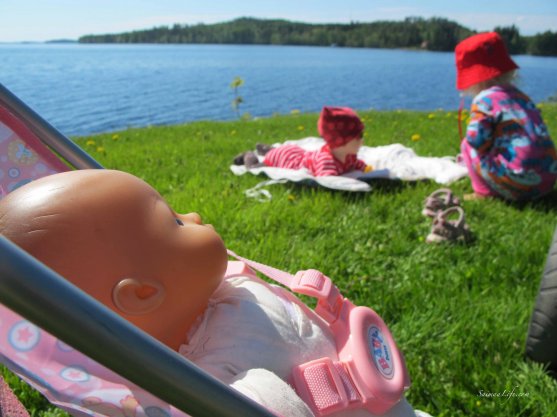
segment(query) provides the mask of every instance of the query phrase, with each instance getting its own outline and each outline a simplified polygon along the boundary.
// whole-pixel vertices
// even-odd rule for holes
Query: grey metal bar
[[[47,145],[58,152],[61,156],[73,166],[78,169],[97,168],[104,168],[97,161],[84,151],[70,139],[64,135],[45,120],[16,96],[0,83],[0,104],[2,104],[12,113],[22,119],[29,128]]]
[[[239,417],[275,417],[268,410],[225,385],[131,324],[48,268],[4,237],[0,235],[0,302],[6,306],[73,347],[156,396],[195,417]]]

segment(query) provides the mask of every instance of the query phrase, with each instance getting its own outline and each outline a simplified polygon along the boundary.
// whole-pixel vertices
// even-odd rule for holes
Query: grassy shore
[[[201,122],[178,126],[136,129],[76,139],[78,143],[106,167],[130,172],[144,179],[160,191],[178,212],[197,211],[220,232],[228,247],[242,255],[293,272],[314,266],[333,278],[344,293],[356,303],[373,307],[389,325],[406,358],[413,384],[407,396],[413,405],[436,416],[557,416],[557,382],[545,374],[542,367],[523,359],[527,328],[549,244],[556,225],[557,191],[539,202],[517,205],[495,200],[463,202],[469,225],[476,238],[471,245],[431,245],[424,243],[432,222],[421,214],[424,198],[441,185],[429,181],[415,182],[377,181],[371,193],[347,193],[293,184],[272,185],[269,189],[273,196],[271,202],[261,203],[245,197],[244,191],[262,181],[263,177],[233,175],[228,168],[232,158],[241,151],[253,148],[256,142],[270,143],[316,135],[316,114],[294,114],[257,120],[230,122]],[[456,113],[439,110],[434,112],[360,112],[366,125],[366,145],[371,146],[399,143],[412,147],[421,156],[457,155],[459,144]],[[11,377],[10,381],[34,416],[62,416],[61,411],[44,406],[31,390],[20,387]],[[543,114],[553,137],[557,138],[557,105],[543,104]],[[468,179],[450,185],[459,197],[471,191]],[[484,394],[514,391],[516,395],[496,398]]]

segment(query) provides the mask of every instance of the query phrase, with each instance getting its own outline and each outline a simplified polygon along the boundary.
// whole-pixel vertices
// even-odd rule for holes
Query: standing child
[[[262,165],[254,152],[247,152],[235,158],[234,163],[240,165],[244,164],[249,168],[261,166],[266,166],[293,169],[308,169],[313,176],[334,176],[355,170],[369,172],[373,168],[357,158],[357,154],[363,142],[363,135],[364,125],[354,110],[347,107],[323,107],[318,122],[318,131],[327,144],[315,151],[307,151],[297,145],[289,144],[273,147],[262,144],[257,145],[257,153],[265,157]]]
[[[457,74],[457,89],[473,96],[470,121],[461,144],[462,157],[468,168],[474,194],[464,197],[469,199],[494,196],[513,201],[534,199],[548,193],[552,190],[557,177],[557,156],[554,144],[542,119],[540,112],[530,98],[512,84],[518,66],[510,57],[501,38],[495,31],[472,36],[459,43],[455,50]]]

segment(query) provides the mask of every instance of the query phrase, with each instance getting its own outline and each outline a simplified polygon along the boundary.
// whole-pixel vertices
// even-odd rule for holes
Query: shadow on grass
[[[545,213],[557,213],[557,189],[555,189],[545,196],[541,198],[532,201],[520,202],[506,202],[510,206],[515,207],[520,210],[531,209],[539,211]]]
[[[389,193],[398,193],[409,187],[415,186],[417,182],[404,181],[396,179],[378,178],[371,180],[367,183],[372,187],[372,192]]]
[[[303,181],[299,182],[287,182],[285,185],[289,191],[297,193],[304,192],[304,190],[312,190],[319,192],[335,194],[339,194],[348,201],[358,201],[370,198],[373,198],[373,194],[398,194],[409,188],[414,188],[418,182],[413,182],[389,179],[374,179],[367,182],[371,187],[371,190],[366,192],[358,191],[337,190],[321,186],[314,182],[307,182]]]

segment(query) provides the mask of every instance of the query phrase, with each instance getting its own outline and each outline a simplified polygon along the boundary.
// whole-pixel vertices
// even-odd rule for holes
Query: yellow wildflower
[[[93,146],[97,143],[93,140],[88,140],[86,143],[87,146]]]
[[[300,125],[297,129],[301,131],[303,131],[305,129],[304,126]]]
[[[421,135],[416,133],[411,136],[411,140],[415,142],[416,141],[420,140],[421,139]]]
[[[106,152],[105,151],[105,148],[101,146],[100,146],[96,148],[97,152],[102,153]]]
[[[114,134],[112,137],[112,140],[117,141],[119,139],[119,135],[118,134]]]
[[[428,115],[429,120],[430,119],[431,119],[435,118],[435,114],[431,113]]]

